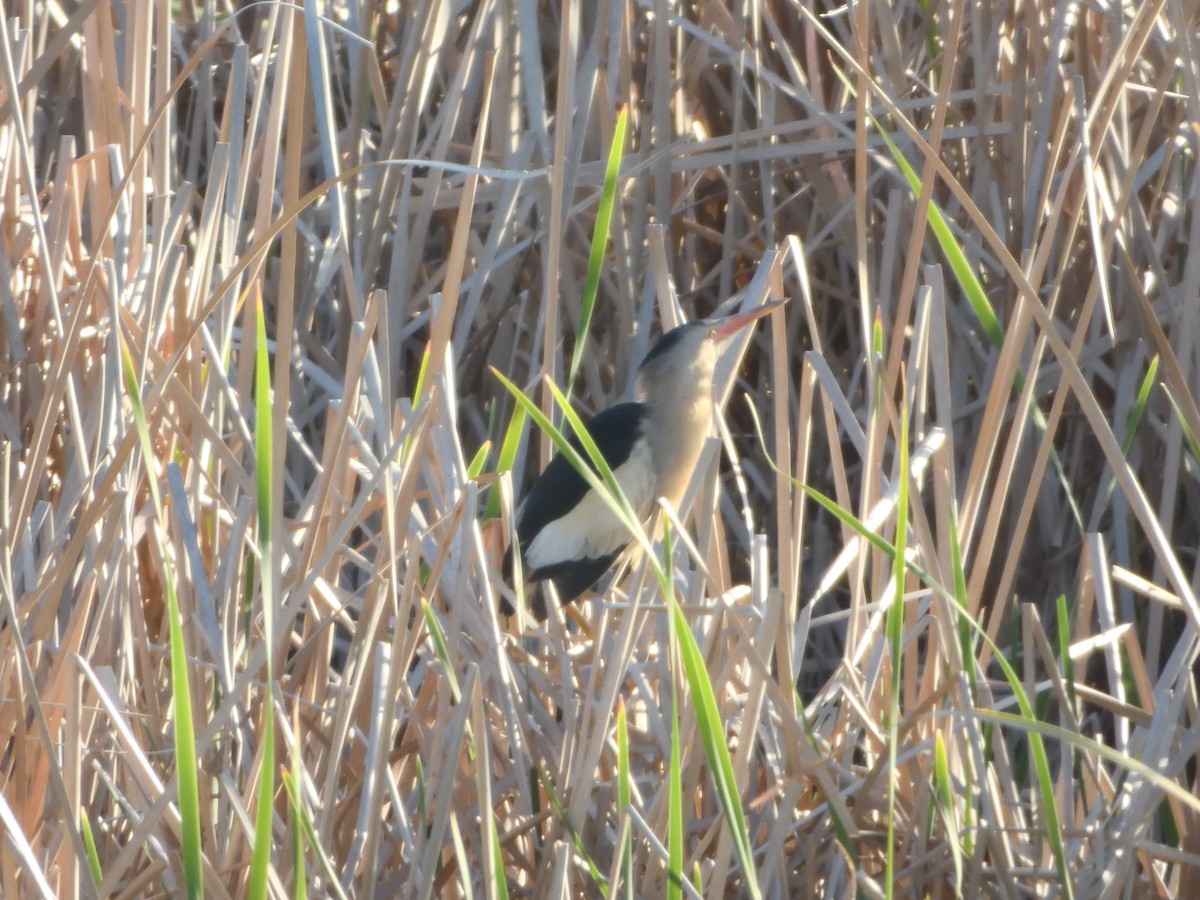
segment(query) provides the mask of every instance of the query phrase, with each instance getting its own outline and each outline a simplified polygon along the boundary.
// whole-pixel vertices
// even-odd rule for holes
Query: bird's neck
[[[673,397],[667,402],[654,402],[656,398],[646,397],[647,412],[654,420],[646,432],[656,470],[663,474],[663,481],[659,486],[659,495],[665,497],[673,506],[677,507],[689,483],[711,427],[713,404],[710,391],[706,390],[685,398]]]

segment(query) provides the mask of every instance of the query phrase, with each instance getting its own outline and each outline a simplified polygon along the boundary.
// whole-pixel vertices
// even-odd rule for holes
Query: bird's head
[[[782,304],[779,300],[736,315],[695,320],[668,331],[653,347],[642,362],[637,375],[637,395],[642,400],[669,402],[674,398],[682,400],[699,391],[709,394],[719,353],[723,345],[743,329]]]

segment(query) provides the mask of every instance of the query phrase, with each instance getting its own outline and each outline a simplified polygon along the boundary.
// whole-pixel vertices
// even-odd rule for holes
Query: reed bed
[[[12,0],[0,32],[0,889],[2,897],[1024,897],[1200,896],[1198,649],[1200,558],[1200,216],[1200,33],[1194,4],[1031,2],[516,3],[165,4]],[[501,558],[520,496],[570,427],[553,385],[583,414],[621,398],[658,330],[716,309],[736,293],[745,304],[790,298],[723,362],[720,416],[682,508],[657,517],[599,594],[545,622],[499,615]]]

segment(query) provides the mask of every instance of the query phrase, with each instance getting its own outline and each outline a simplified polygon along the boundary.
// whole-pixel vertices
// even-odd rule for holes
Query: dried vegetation
[[[1194,3],[938,2],[566,3],[247,4],[243,10],[100,0],[6,3],[0,77],[0,892],[4,897],[319,896],[1200,896],[1198,645],[1200,385],[1199,42]],[[687,625],[682,635],[645,555],[623,567],[602,596],[546,625],[498,617],[498,561],[521,489],[552,450],[544,432],[511,428],[517,406],[491,370],[503,372],[549,413],[577,341],[584,341],[573,402],[590,410],[619,398],[661,323],[708,312],[739,289],[752,302],[790,296],[722,376],[726,408],[683,509],[690,545],[675,530],[669,573]],[[590,328],[579,327],[605,166],[621,107],[629,114],[612,227]],[[841,519],[799,483],[835,500]]]

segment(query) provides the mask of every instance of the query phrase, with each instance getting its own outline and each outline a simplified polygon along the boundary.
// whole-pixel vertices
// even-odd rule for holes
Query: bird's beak
[[[722,342],[730,338],[739,331],[769,313],[785,304],[787,300],[780,300],[757,307],[753,309],[718,321],[716,325],[716,338],[718,342]]]

